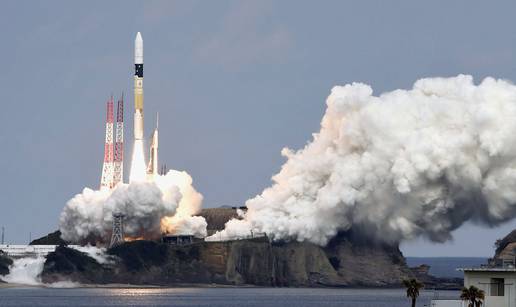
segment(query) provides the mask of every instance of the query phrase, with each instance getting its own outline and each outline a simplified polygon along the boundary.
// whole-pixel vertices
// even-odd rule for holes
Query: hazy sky
[[[478,82],[487,75],[516,81],[516,1],[285,1],[184,1],[4,1],[0,3],[1,57],[0,90],[3,109],[0,113],[1,169],[0,224],[6,226],[6,241],[13,243],[28,242],[30,231],[35,238],[57,229],[59,214],[66,201],[85,187],[98,187],[103,156],[105,101],[111,94],[126,93],[126,141],[132,138],[132,104],[133,44],[136,31],[142,31],[145,48],[145,89],[146,135],[150,135],[156,111],[160,112],[160,159],[170,167],[190,172],[197,188],[205,197],[204,206],[241,205],[270,184],[270,179],[284,161],[279,152],[285,146],[295,149],[302,147],[318,129],[325,106],[325,100],[332,86],[357,81],[371,84],[376,93],[401,88],[410,88],[417,78],[432,76],[451,76],[461,73],[472,74]],[[444,255],[491,256],[494,241],[516,227],[515,221],[493,229],[469,224],[456,231],[454,242],[438,245],[420,241],[403,244],[402,249],[406,255],[440,256]]]

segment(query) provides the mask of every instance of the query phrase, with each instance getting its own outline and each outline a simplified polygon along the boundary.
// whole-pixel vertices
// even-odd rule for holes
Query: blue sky
[[[2,1],[0,12],[2,72],[0,78],[3,110],[0,114],[1,168],[0,224],[6,226],[6,239],[13,243],[26,243],[31,231],[34,238],[56,229],[60,212],[67,200],[87,186],[98,187],[103,153],[105,100],[112,94],[126,93],[127,140],[131,138],[130,119],[132,99],[133,45],[135,33],[141,30],[145,44],[145,93],[146,135],[150,134],[155,112],[160,111],[160,157],[169,167],[187,171],[193,176],[195,185],[205,198],[204,206],[240,205],[270,185],[270,178],[284,162],[279,152],[285,146],[296,149],[302,147],[318,129],[325,106],[325,100],[332,86],[357,81],[372,85],[376,93],[401,88],[410,88],[417,78],[432,76],[451,76],[464,73],[473,75],[478,82],[487,75],[516,81],[516,18],[516,3],[509,1],[431,1],[228,1],[212,1]],[[493,242],[514,228],[516,223],[510,222],[496,229],[469,224],[456,231],[454,242],[437,245],[421,241],[405,243],[402,248],[407,255],[440,255],[491,256]]]

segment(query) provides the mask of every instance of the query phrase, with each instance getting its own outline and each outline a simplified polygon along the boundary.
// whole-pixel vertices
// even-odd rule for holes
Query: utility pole
[[[4,243],[4,238],[5,230],[4,226],[2,226],[1,241],[2,246]]]

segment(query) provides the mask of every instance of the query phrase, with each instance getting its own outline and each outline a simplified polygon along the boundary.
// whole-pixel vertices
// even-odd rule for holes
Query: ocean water
[[[418,266],[422,264],[430,265],[430,274],[431,274],[437,277],[456,277],[463,278],[463,272],[457,270],[457,268],[472,267],[477,267],[483,264],[487,263],[487,258],[467,257],[406,257],[407,264],[411,267]]]
[[[294,288],[115,288],[80,288],[66,289],[44,288],[2,288],[0,292],[0,306],[143,306],[166,306],[255,307],[261,306],[314,307],[320,306],[325,307],[333,306],[354,307],[391,307],[410,306],[403,289],[334,289]],[[422,291],[417,306],[420,307],[429,306],[431,298],[452,299],[457,299],[459,291]]]

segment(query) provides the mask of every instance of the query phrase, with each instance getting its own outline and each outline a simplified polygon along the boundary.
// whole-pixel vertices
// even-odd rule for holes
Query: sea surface
[[[473,267],[477,267],[481,265],[487,263],[487,258],[467,257],[406,257],[407,264],[411,267],[418,266],[422,264],[430,265],[430,274],[439,277],[454,277],[463,278],[463,272],[457,270],[458,268]]]
[[[334,306],[353,307],[397,307],[410,306],[409,301],[405,296],[405,289],[339,289],[289,288],[79,288],[67,289],[19,287],[21,288],[6,288],[0,289],[0,306],[143,306],[201,306],[220,307],[224,306],[239,307],[275,306],[300,307]],[[430,300],[434,298],[449,299],[457,299],[459,291],[422,291],[417,306],[429,306]]]

